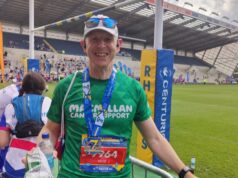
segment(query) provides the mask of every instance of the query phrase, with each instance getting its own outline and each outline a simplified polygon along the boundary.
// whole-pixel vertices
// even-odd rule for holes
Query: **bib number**
[[[86,137],[82,139],[81,153],[80,156],[80,169],[85,172],[117,172],[121,170],[124,166],[127,153],[127,141],[125,141],[125,139],[110,137]]]

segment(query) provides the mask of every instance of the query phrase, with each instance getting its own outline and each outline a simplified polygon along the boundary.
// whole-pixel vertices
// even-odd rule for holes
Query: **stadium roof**
[[[164,2],[164,7],[165,11],[164,16],[164,26],[163,45],[165,48],[178,49],[194,52],[200,51],[238,41],[238,26],[221,21],[178,6]],[[114,10],[109,11],[104,13],[120,21],[119,22],[119,26],[120,36],[142,39],[147,41],[147,44],[153,45],[154,33],[154,13],[155,11],[154,0],[148,0],[143,2],[139,2]],[[41,26],[71,17],[108,6],[118,2],[122,2],[124,0],[35,0],[35,27]],[[11,22],[24,26],[28,26],[29,22],[29,1],[25,0],[0,0],[0,20]],[[53,28],[70,33],[83,33],[83,21],[69,23]]]
[[[224,73],[231,75],[238,63],[238,51],[229,45],[238,41],[238,21],[228,22],[228,20],[224,18],[222,20],[217,18],[215,13],[208,16],[202,14],[170,3],[164,2],[164,18],[163,47],[165,48],[188,51],[194,53],[198,57],[218,68]],[[118,20],[119,26],[118,24],[120,35],[127,39],[141,39],[142,42],[146,40],[146,44],[153,45],[154,37],[155,0],[144,0],[116,9],[105,12],[103,13]],[[49,24],[88,12],[107,7],[114,4],[126,1],[127,0],[35,0],[35,27],[37,27]],[[29,0],[0,0],[0,21],[10,22],[22,26],[29,26]],[[56,26],[52,29],[63,31],[67,33],[74,33],[83,34],[83,20],[80,20],[69,23],[65,23],[59,26]],[[227,50],[231,51],[228,55]],[[216,50],[207,50],[213,48]],[[205,9],[200,8],[201,11]]]

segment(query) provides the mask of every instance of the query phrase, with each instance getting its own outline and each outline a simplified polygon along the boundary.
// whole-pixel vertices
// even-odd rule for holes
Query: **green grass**
[[[186,163],[189,163],[192,156],[196,156],[196,173],[199,177],[206,178],[231,178],[238,177],[238,171],[237,167],[238,163],[238,154],[237,156],[238,147],[238,86],[217,86],[213,85],[207,86],[202,85],[200,86],[189,86],[174,86],[172,104],[171,129],[171,142],[177,152]]]
[[[196,168],[195,172],[198,177],[205,178],[233,178],[238,177],[238,171],[237,167],[238,163],[238,114],[238,86],[233,85],[174,85],[173,89],[171,121],[171,143],[182,160],[188,165],[192,156],[196,156]],[[131,153],[134,157],[136,154],[136,138],[137,130],[134,126],[133,131],[133,136],[131,146]],[[51,97],[56,83],[51,83],[49,86],[49,90],[46,95]],[[0,88],[2,88],[3,84],[0,84]]]

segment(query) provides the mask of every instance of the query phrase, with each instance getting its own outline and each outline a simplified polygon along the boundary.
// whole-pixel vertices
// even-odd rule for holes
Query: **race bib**
[[[117,172],[121,170],[124,166],[125,164],[126,155],[127,151],[127,142],[124,138],[112,137],[88,137],[84,134],[82,137],[82,142],[80,160],[80,170],[84,171],[85,172],[101,172],[105,173],[112,172]]]

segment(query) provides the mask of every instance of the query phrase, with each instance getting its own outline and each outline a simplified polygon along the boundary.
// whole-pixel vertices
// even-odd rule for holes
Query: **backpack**
[[[44,96],[40,95],[31,94],[27,94],[22,96],[14,98],[12,102],[12,103],[14,107],[17,120],[17,124],[14,131],[13,130],[13,134],[15,134],[17,138],[24,138],[28,137],[37,136],[44,125],[43,121],[41,119],[41,115],[42,105],[44,98]]]
[[[39,136],[38,135],[44,125],[42,121],[42,123],[40,123],[34,120],[28,120],[24,122],[20,124],[21,123],[17,123],[15,130],[15,134],[17,138],[23,138],[35,136]]]

